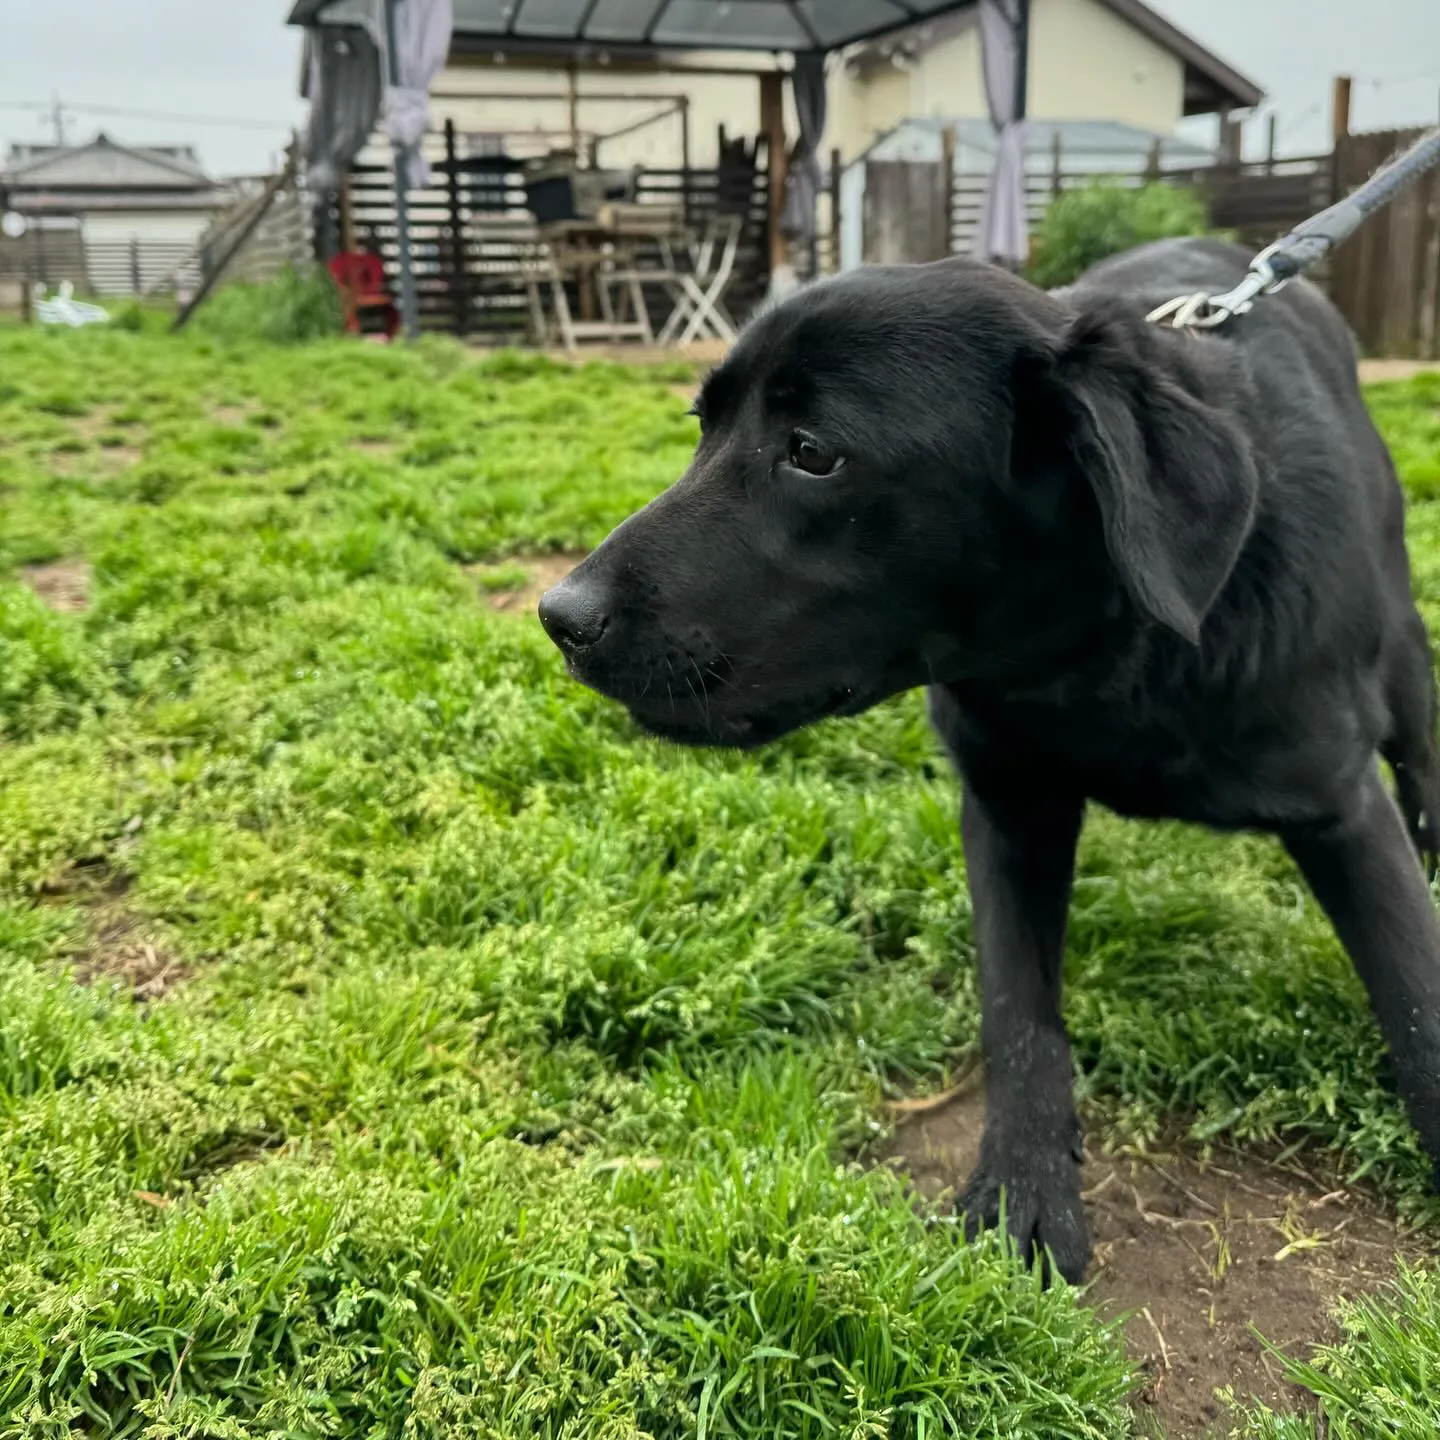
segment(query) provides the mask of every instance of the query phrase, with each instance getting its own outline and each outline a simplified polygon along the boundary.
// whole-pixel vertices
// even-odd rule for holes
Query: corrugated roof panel
[[[585,25],[583,39],[621,44],[640,43],[648,32],[665,0],[599,0]]]
[[[454,0],[455,33],[471,42],[527,40],[547,44],[571,42],[685,48],[783,50],[835,49],[947,11],[970,8],[977,0]],[[335,0],[292,0],[290,24],[335,23]]]
[[[514,26],[516,35],[550,38],[578,39],[581,24],[590,0],[522,0]]]
[[[660,14],[652,39],[657,44],[678,47],[735,45],[739,47],[791,50],[813,48],[815,43],[785,0],[670,0]]]
[[[797,7],[806,24],[823,46],[830,47],[850,42],[858,36],[868,36],[883,28],[906,25],[916,18],[902,7],[887,0],[798,0]]]

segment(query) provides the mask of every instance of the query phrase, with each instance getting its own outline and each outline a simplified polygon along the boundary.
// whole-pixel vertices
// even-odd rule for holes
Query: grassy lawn
[[[1070,1290],[1043,1291],[995,1245],[967,1248],[948,1215],[916,1205],[887,1165],[887,1094],[942,1086],[973,1054],[977,1023],[955,791],[913,696],[747,757],[692,754],[638,740],[623,713],[573,686],[534,621],[488,603],[537,552],[582,550],[681,471],[696,435],[670,371],[562,367],[428,343],[409,353],[334,343],[239,352],[150,334],[3,332],[0,351],[0,1436],[771,1437],[1109,1436],[1129,1433],[1134,1372],[1119,1337]],[[1275,845],[1093,817],[1074,908],[1067,1006],[1086,1106],[1104,1136],[1144,1144],[1180,1120],[1193,1141],[1285,1142],[1323,1153],[1417,1222],[1440,1216],[1350,966]],[[1296,1377],[1328,1404],[1332,1435],[1433,1436],[1440,1291],[1424,1269],[1347,1314],[1344,1338]],[[1416,581],[1440,635],[1440,379],[1423,378],[1373,392],[1411,494]],[[1250,1408],[1247,1434],[1308,1438],[1312,1422]]]

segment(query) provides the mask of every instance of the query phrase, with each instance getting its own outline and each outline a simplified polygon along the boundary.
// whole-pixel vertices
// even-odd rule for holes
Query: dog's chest
[[[943,690],[932,694],[932,716],[963,773],[980,785],[990,778],[1010,788],[1039,793],[1062,788],[1128,817],[1174,819],[1224,828],[1282,824],[1302,819],[1323,807],[1325,793],[1364,751],[1343,716],[1329,710],[1325,736],[1299,734],[1291,724],[1247,724],[1234,714],[1208,707],[1152,707],[1139,713],[1127,706],[1096,701],[1054,705],[1038,703],[968,703]]]

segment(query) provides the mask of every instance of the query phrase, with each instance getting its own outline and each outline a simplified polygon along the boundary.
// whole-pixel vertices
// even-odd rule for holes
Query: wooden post
[[[1352,86],[1352,79],[1348,74],[1335,77],[1333,84],[1332,115],[1332,139],[1337,144],[1350,134]]]
[[[831,149],[829,183],[831,202],[830,227],[831,233],[831,273],[839,273],[841,269],[842,237],[842,184],[843,170],[840,149],[836,147]]]
[[[1061,130],[1057,124],[1052,136],[1051,156],[1052,160],[1051,188],[1052,198],[1057,198],[1063,193],[1063,144]]]
[[[1352,82],[1350,76],[1336,76],[1333,83],[1332,118],[1331,197],[1338,200],[1347,190],[1346,168],[1343,155],[1344,143],[1350,132]]]
[[[1272,110],[1268,117],[1267,128],[1266,174],[1273,173],[1276,160],[1278,133],[1278,113]]]
[[[1240,166],[1243,155],[1243,121],[1232,118],[1228,111],[1222,115],[1221,128],[1221,152],[1226,165],[1235,168]]]
[[[1433,171],[1424,181],[1430,191],[1430,201],[1423,211],[1423,224],[1428,227],[1420,302],[1419,357],[1426,360],[1440,359],[1440,310],[1440,178]]]
[[[1162,140],[1157,136],[1152,142],[1148,152],[1144,175],[1147,183],[1154,183],[1159,180],[1161,173]]]
[[[692,158],[691,148],[690,101],[688,96],[680,96],[679,111],[681,130],[682,199],[682,220],[685,226],[689,227],[691,216],[691,180]]]
[[[131,236],[129,251],[130,277],[133,296],[139,297],[143,292],[140,258],[140,244],[138,236]]]
[[[776,71],[763,73],[760,77],[760,118],[761,132],[766,139],[768,183],[767,251],[769,270],[772,275],[789,260],[787,245],[781,230],[781,221],[787,177],[787,159],[784,130],[783,73]]]
[[[356,247],[356,239],[351,171],[347,168],[340,176],[337,205],[339,214],[340,248],[346,252],[353,252]]]
[[[451,293],[456,334],[462,336],[468,332],[469,297],[465,239],[455,125],[452,117],[447,117],[444,123],[449,221],[451,241]]]
[[[576,62],[572,59],[567,68],[567,94],[569,127],[571,135],[571,147],[577,163],[581,161],[581,141],[579,121],[578,70]]]
[[[955,204],[956,187],[955,169],[957,146],[957,134],[954,125],[948,125],[943,128],[941,136],[942,164],[941,182],[944,223],[944,252],[947,257],[954,253]]]

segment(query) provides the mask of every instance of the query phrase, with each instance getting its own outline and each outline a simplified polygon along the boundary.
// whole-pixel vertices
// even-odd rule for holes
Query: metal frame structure
[[[779,52],[802,50],[830,51],[866,41],[976,4],[971,0],[849,0],[842,25],[833,23],[834,0],[457,0],[455,22],[457,43],[524,44],[527,48],[572,53],[578,44],[619,57],[627,52],[652,55],[655,50],[746,49]],[[331,0],[295,0],[288,23],[302,25],[321,23]]]

